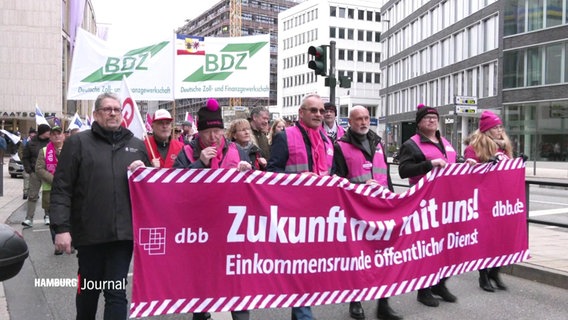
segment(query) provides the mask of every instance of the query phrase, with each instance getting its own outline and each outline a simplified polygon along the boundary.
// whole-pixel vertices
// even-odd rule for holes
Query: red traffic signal
[[[308,67],[314,71],[316,75],[320,75],[325,76],[327,67],[327,57],[326,48],[323,46],[310,46],[308,50],[308,54],[312,60],[308,61]]]

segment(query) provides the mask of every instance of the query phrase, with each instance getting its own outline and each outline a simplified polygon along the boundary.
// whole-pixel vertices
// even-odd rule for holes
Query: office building
[[[298,108],[304,95],[316,92],[328,101],[330,96],[329,87],[325,86],[325,77],[315,74],[308,66],[309,59],[308,50],[310,46],[329,46],[331,41],[335,41],[335,59],[336,80],[341,76],[348,77],[352,80],[350,88],[335,87],[336,104],[339,111],[338,116],[344,118],[341,124],[346,125],[349,107],[356,105],[362,105],[368,108],[375,126],[378,114],[378,107],[380,103],[379,91],[381,87],[381,72],[379,68],[381,57],[381,45],[380,40],[382,27],[380,9],[383,1],[345,0],[335,0],[325,1],[309,0],[279,14],[278,65],[278,102],[283,118],[297,119]],[[328,59],[331,54],[328,47]]]
[[[463,139],[477,128],[479,116],[484,109],[489,109],[501,115],[516,152],[525,154],[534,160],[566,160],[568,137],[566,133],[568,112],[568,70],[566,52],[568,33],[566,0],[484,0],[468,1],[452,0],[430,1],[388,1],[382,8],[383,21],[388,21],[388,28],[383,35],[383,44],[388,51],[381,67],[386,76],[386,83],[380,94],[384,102],[381,114],[387,118],[395,142],[398,146],[414,132],[414,117],[417,104],[421,103],[438,107],[441,116],[440,129],[445,136],[450,138],[459,153],[463,151]],[[457,99],[471,97],[477,102],[477,113],[456,113]]]
[[[0,19],[0,94],[2,101],[0,116],[2,129],[20,132],[26,136],[30,127],[35,127],[35,109],[36,103],[51,123],[53,117],[66,118],[67,114],[73,114],[77,108],[85,107],[82,103],[73,101],[67,102],[65,98],[71,61],[71,42],[73,26],[81,25],[84,29],[94,32],[96,28],[94,11],[90,1],[69,0],[53,1],[31,1],[3,0],[2,5],[2,19]]]

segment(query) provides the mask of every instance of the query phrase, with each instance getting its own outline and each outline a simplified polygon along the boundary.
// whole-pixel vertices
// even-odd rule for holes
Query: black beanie
[[[49,132],[51,131],[51,127],[49,125],[45,124],[40,124],[38,127],[38,135],[41,135],[45,133],[45,132]]]
[[[435,114],[439,119],[439,115],[438,112],[435,108],[427,106],[423,105],[425,104],[420,104],[417,106],[416,119],[416,124],[418,124],[422,119],[422,118],[428,114]]]
[[[206,106],[199,109],[197,116],[197,127],[198,131],[200,131],[211,128],[224,128],[223,120],[220,107],[216,99],[208,99]]]

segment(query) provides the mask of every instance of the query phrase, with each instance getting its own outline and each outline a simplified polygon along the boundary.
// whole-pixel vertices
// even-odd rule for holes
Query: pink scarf
[[[45,162],[47,171],[51,173],[52,174],[54,174],[57,166],[58,160],[56,154],[56,150],[52,142],[49,142],[46,147]]]
[[[325,144],[321,135],[320,130],[323,130],[322,127],[315,128],[308,128],[300,119],[299,123],[303,129],[307,132],[309,139],[312,145],[311,150],[313,162],[312,169],[313,172],[319,175],[325,175],[329,174],[328,170],[327,159],[325,148]]]

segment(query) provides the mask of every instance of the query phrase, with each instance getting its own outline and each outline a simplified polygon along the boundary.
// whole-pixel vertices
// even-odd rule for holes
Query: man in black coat
[[[106,283],[112,282],[125,284],[132,255],[133,243],[132,215],[128,184],[127,169],[134,161],[141,160],[147,166],[151,166],[144,143],[135,137],[132,132],[121,126],[122,117],[120,100],[115,94],[103,93],[95,100],[94,122],[91,129],[71,136],[67,139],[61,152],[52,187],[50,204],[53,228],[56,234],[54,249],[71,254],[72,245],[78,250],[78,264],[79,290],[76,296],[77,319],[95,319],[100,290],[81,288],[86,284],[99,288]],[[120,286],[111,288],[107,287],[103,289],[105,300],[105,319],[126,319],[127,314],[126,288]]]

